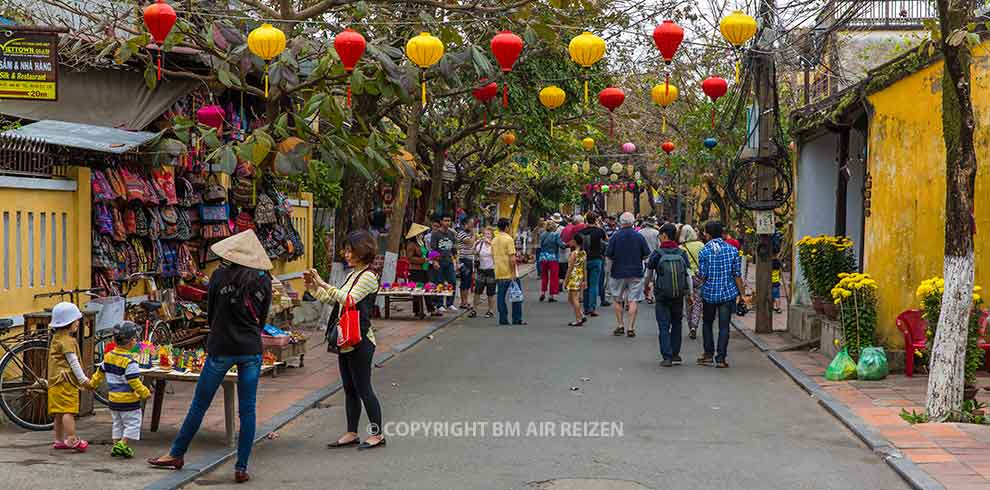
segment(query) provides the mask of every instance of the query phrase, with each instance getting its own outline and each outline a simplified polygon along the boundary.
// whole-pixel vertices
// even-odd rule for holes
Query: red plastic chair
[[[914,363],[916,355],[916,351],[923,350],[926,346],[926,338],[927,322],[922,316],[922,311],[915,309],[903,311],[896,319],[896,325],[898,329],[904,335],[905,355],[905,373],[908,378],[913,376]]]
[[[979,337],[977,345],[985,353],[984,366],[990,373],[990,340],[987,336],[988,331],[987,327],[988,323],[988,311],[982,311],[981,313]]]

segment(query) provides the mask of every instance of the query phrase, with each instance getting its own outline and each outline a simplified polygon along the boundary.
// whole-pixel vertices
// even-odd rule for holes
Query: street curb
[[[836,400],[824,390],[810,377],[777,352],[769,349],[750,334],[736,325],[734,320],[732,326],[764,353],[773,363],[822,406],[828,412],[858,437],[865,445],[885,462],[907,483],[915,490],[945,490],[945,487],[897,450],[895,446],[861,418],[850,410],[848,406]]]
[[[762,340],[750,333],[745,329],[739,327],[733,319],[730,323],[732,327],[749,340],[755,347],[762,352],[767,352],[772,350],[772,348],[762,341]]]

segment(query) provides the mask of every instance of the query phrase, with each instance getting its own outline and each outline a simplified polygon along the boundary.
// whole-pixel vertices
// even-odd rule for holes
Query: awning
[[[142,73],[118,69],[112,69],[77,72],[61,66],[58,78],[58,101],[0,100],[0,114],[29,121],[54,120],[134,130],[142,130],[170,108],[178,100],[203,83],[195,80],[161,80],[154,91],[147,89]]]
[[[16,138],[23,138],[63,147],[118,154],[125,153],[146,143],[158,136],[158,133],[128,131],[112,128],[61,121],[45,120],[23,126],[17,129],[1,132],[0,136],[12,136]]]

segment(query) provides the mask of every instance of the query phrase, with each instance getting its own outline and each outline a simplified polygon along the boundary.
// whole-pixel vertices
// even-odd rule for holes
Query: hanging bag
[[[327,347],[329,353],[339,354],[342,347],[352,347],[361,341],[360,314],[356,309],[351,294],[355,285],[360,281],[361,277],[368,269],[360,271],[348,290],[344,306],[345,310],[341,313],[341,304],[337,303],[331,312],[326,335]],[[348,316],[347,322],[356,322],[357,326],[357,341],[352,344],[348,345],[343,344],[345,337],[343,330],[344,316],[347,312],[347,304],[350,303],[353,313]],[[352,326],[348,326],[350,336],[348,341],[354,341]]]
[[[227,198],[227,191],[222,184],[220,184],[219,180],[212,172],[207,179],[207,184],[203,196],[203,201],[210,204],[216,204],[223,203]]]

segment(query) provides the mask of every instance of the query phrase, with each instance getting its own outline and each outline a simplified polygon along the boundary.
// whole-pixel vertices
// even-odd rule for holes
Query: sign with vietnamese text
[[[0,99],[8,99],[57,100],[57,35],[52,33],[20,32],[14,31],[6,36],[0,35]]]
[[[768,210],[766,211],[755,211],[756,233],[760,235],[772,235],[775,231],[775,219],[773,211]]]

